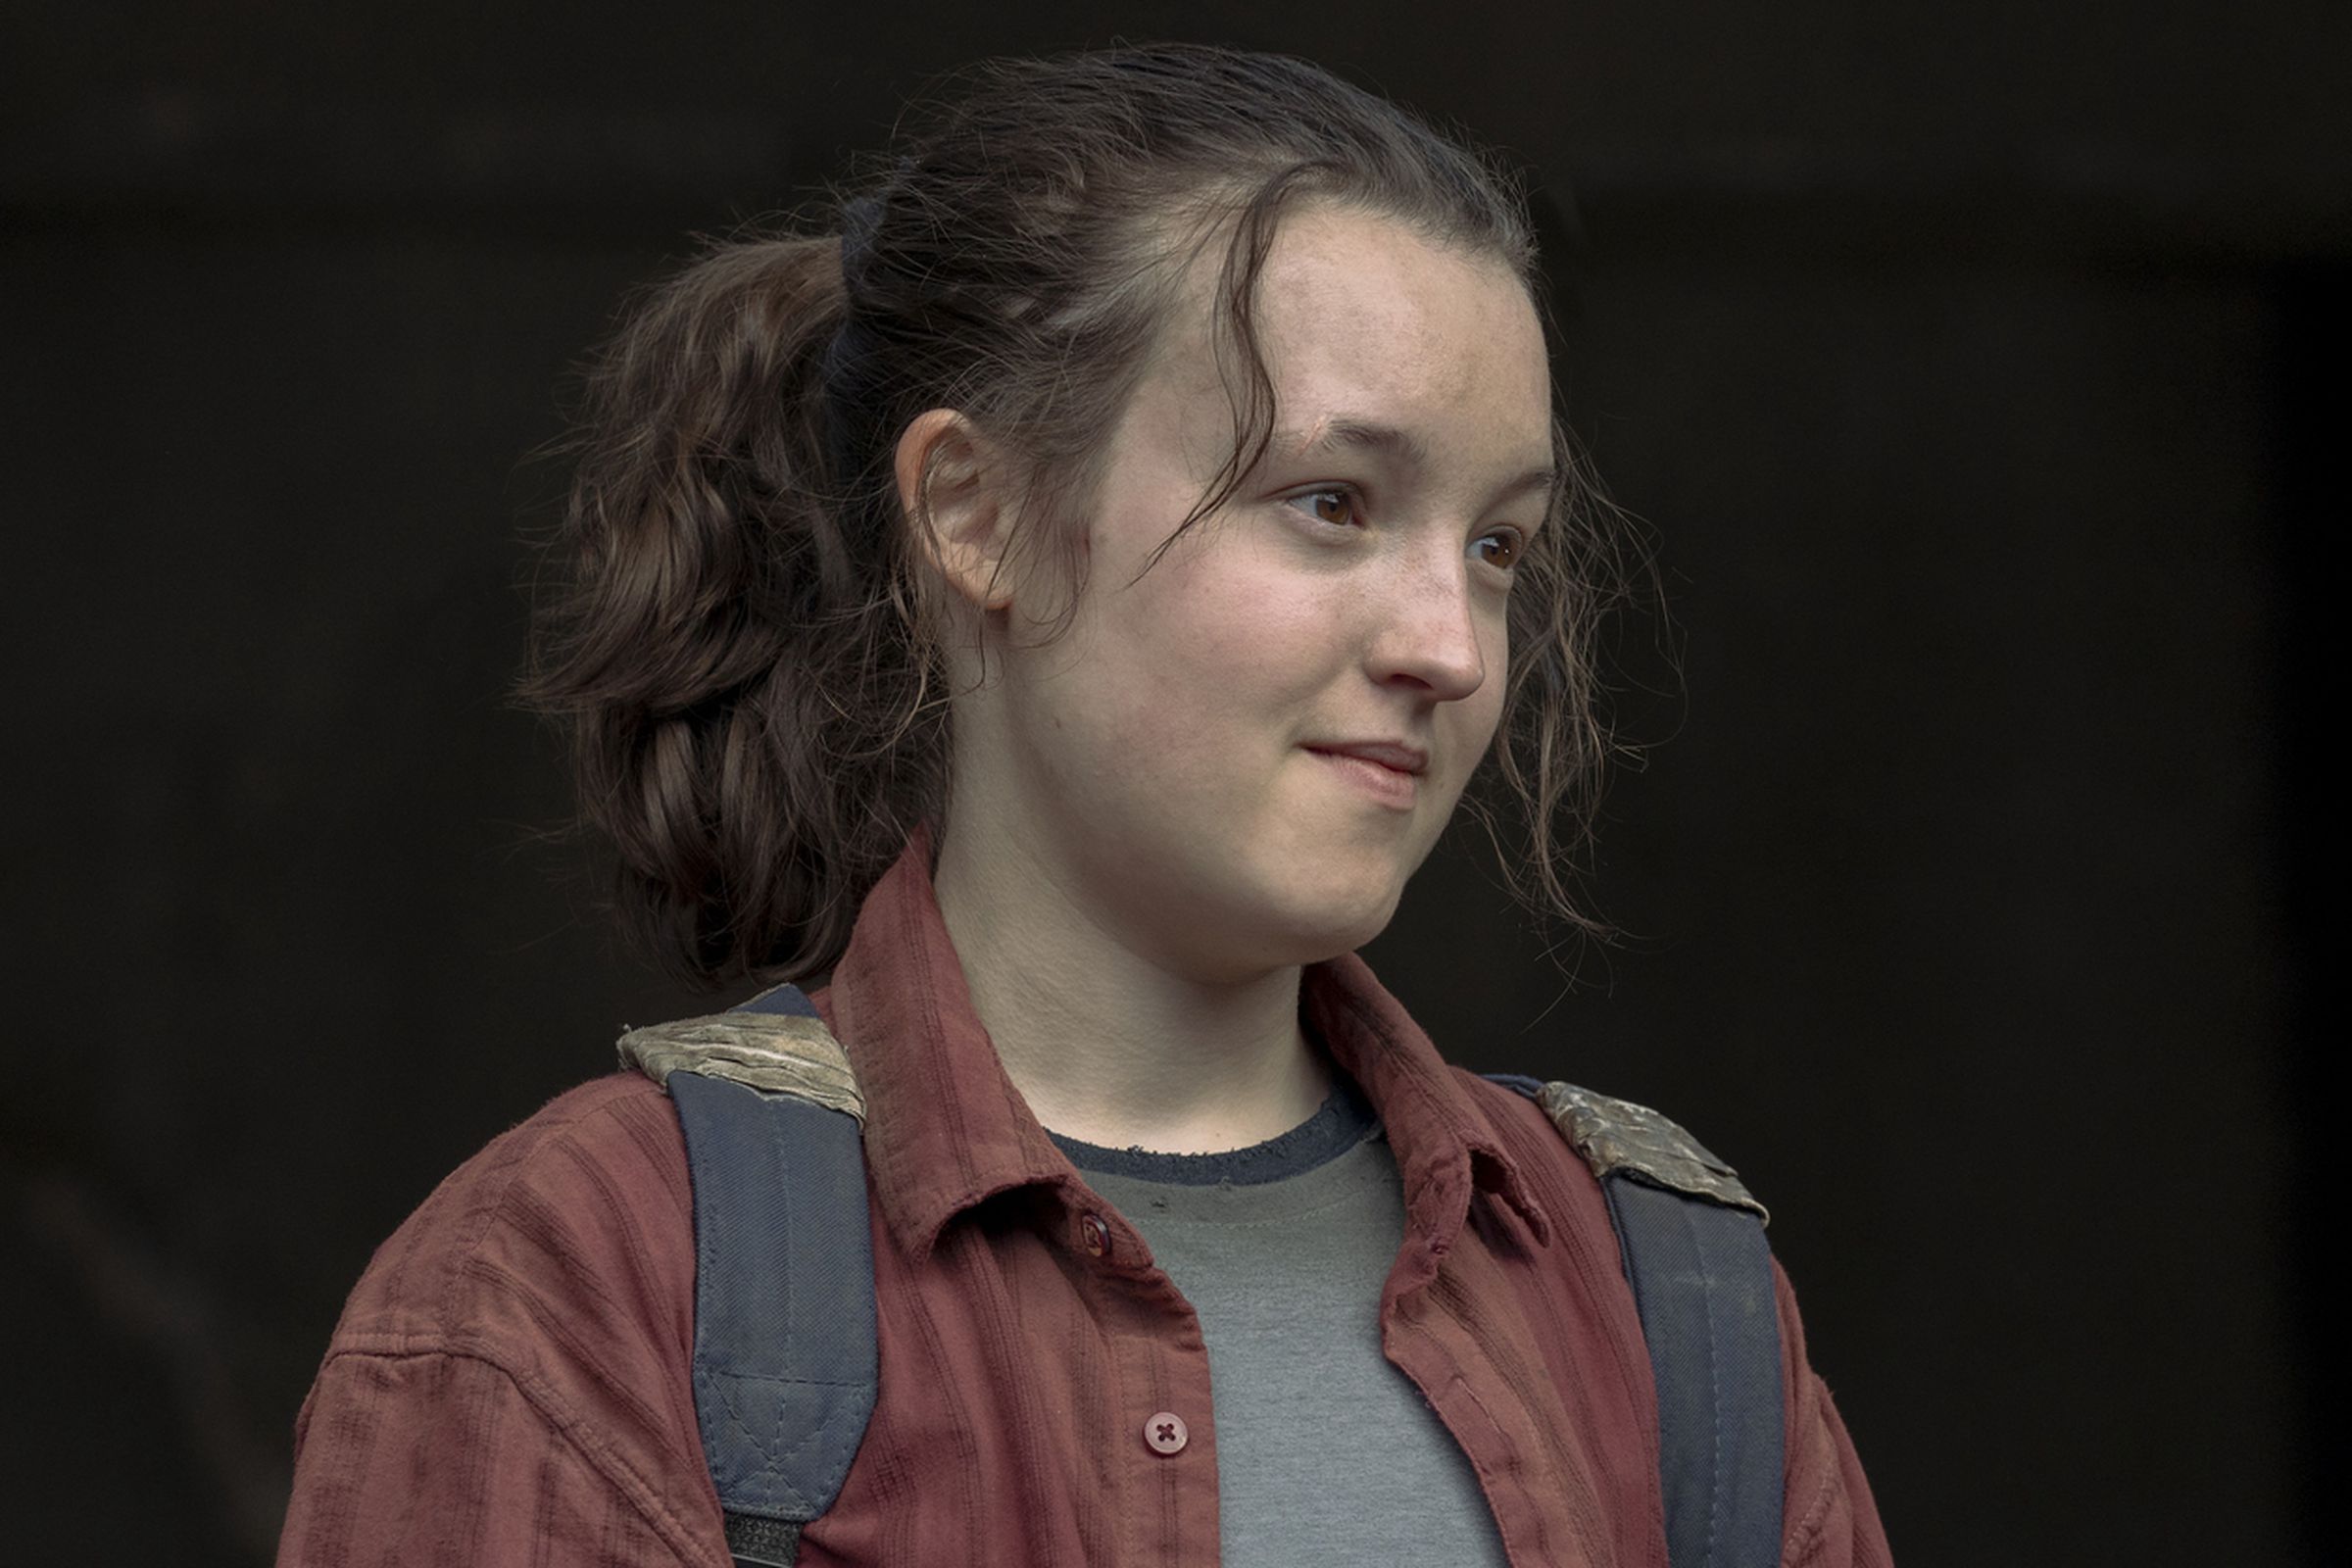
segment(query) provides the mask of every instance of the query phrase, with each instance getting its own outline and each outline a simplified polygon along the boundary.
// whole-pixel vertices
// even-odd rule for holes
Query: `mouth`
[[[1420,776],[1428,767],[1427,754],[1414,748],[1389,743],[1367,743],[1331,747],[1308,745],[1305,750],[1331,767],[1345,783],[1379,804],[1397,810],[1409,810],[1417,800]]]

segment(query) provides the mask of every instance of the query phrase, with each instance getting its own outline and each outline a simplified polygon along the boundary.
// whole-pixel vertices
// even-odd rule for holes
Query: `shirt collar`
[[[1406,1207],[1406,1245],[1389,1286],[1391,1295],[1426,1284],[1461,1231],[1473,1191],[1494,1195],[1525,1221],[1539,1246],[1549,1241],[1550,1222],[1493,1130],[1470,1086],[1475,1080],[1447,1064],[1399,1002],[1381,986],[1364,960],[1352,953],[1305,968],[1301,989],[1301,1013],[1343,1069],[1354,1078],[1380,1116],[1399,1168]],[[1482,1084],[1479,1088],[1507,1096],[1512,1092]]]
[[[1047,1134],[1008,1078],[978,1017],[933,892],[930,834],[920,829],[867,897],[828,991],[819,995],[831,1026],[851,1059],[867,1105],[865,1148],[876,1199],[897,1240],[919,1261],[927,1256],[947,1225],[963,1211],[999,1194],[1033,1185],[1082,1193],[1084,1180]],[[1408,1237],[1391,1291],[1425,1285],[1461,1229],[1473,1190],[1495,1194],[1522,1216],[1541,1243],[1550,1228],[1462,1080],[1358,956],[1348,955],[1307,967],[1302,980],[1301,1015],[1363,1092],[1383,1122],[1402,1178]]]

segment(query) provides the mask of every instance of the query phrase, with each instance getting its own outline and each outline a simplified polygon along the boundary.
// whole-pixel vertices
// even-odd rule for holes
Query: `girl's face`
[[[1002,649],[981,704],[959,707],[956,826],[983,821],[1099,926],[1139,952],[1197,979],[1232,979],[1354,949],[1383,929],[1492,739],[1500,713],[1512,566],[1544,517],[1551,482],[1548,362],[1529,296],[1500,262],[1435,245],[1392,219],[1323,204],[1287,219],[1262,273],[1257,319],[1277,401],[1270,454],[1228,502],[1144,569],[1213,479],[1232,447],[1232,413],[1209,337],[1204,278],[1169,328],[1112,438],[1099,494],[1081,526],[1087,577],[1066,638]],[[1015,596],[1011,624],[1056,608],[1044,594]]]

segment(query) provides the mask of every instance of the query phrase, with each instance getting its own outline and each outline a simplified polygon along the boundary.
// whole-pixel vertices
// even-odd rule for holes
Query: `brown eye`
[[[1486,563],[1507,571],[1516,565],[1521,558],[1523,547],[1521,539],[1515,532],[1504,530],[1482,536],[1478,543]]]
[[[1350,526],[1360,521],[1355,495],[1346,488],[1327,488],[1296,497],[1293,504],[1302,506],[1320,521],[1339,527]]]

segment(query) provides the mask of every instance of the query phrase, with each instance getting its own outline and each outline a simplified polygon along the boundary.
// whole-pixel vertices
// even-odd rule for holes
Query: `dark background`
[[[546,520],[564,377],[631,286],[716,230],[835,175],[931,72],[982,54],[1160,35],[1304,52],[1506,147],[1534,172],[1558,280],[1570,406],[1616,495],[1656,528],[1683,649],[1682,694],[1626,698],[1650,760],[1613,793],[1593,902],[1632,936],[1565,980],[1463,838],[1432,863],[1373,960],[1458,1060],[1563,1076],[1667,1107],[1737,1163],[1760,1195],[1905,1564],[2316,1562],[2326,1476],[2343,1477],[2340,1329],[2320,1316],[2322,1168],[2338,833],[2320,812],[2321,725],[2343,684],[2321,641],[2337,527],[2352,223],[2351,10],[2335,0],[2082,8],[1597,0],[1446,17],[1430,5],[957,7],[34,3],[0,18],[0,465],[8,1054],[0,1091],[0,1459],[10,1561],[261,1563],[275,1540],[295,1407],[368,1251],[448,1169],[564,1086],[607,1068],[618,1025],[704,1007],[620,954],[541,831],[566,807],[554,746],[504,698],[522,633],[523,528]],[[1653,685],[1657,624],[1625,633]]]

